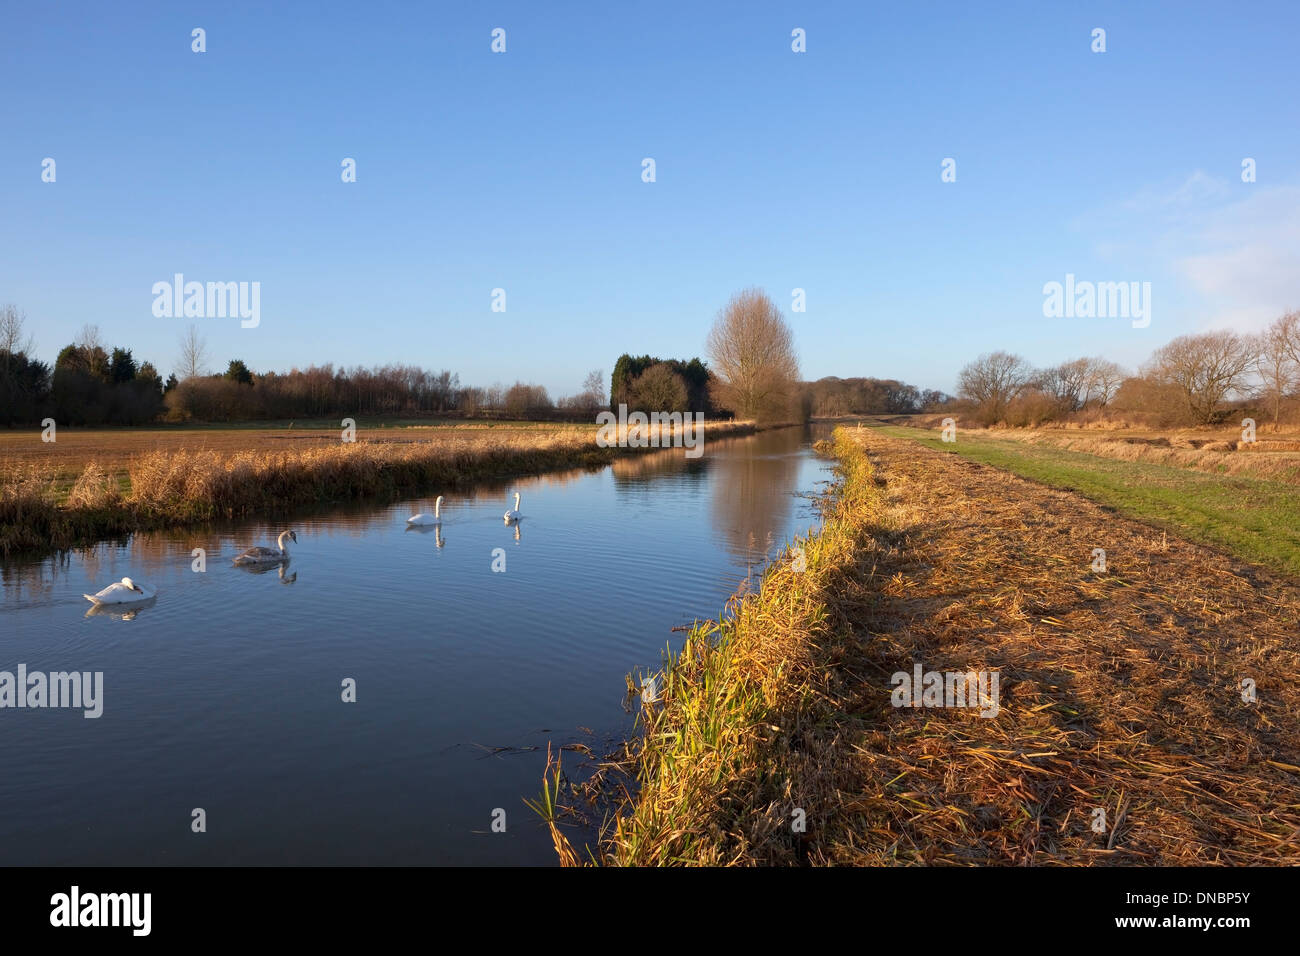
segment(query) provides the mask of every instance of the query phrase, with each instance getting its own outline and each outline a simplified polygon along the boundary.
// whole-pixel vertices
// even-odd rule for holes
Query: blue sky
[[[785,311],[795,333],[805,377],[875,375],[950,390],[959,367],[979,352],[1005,347],[1041,364],[1097,353],[1134,365],[1172,336],[1218,326],[1252,330],[1300,302],[1299,9],[1294,3],[1038,3],[843,3],[127,4],[10,4],[0,37],[0,300],[23,308],[46,361],[87,322],[165,371],[174,366],[186,320],[153,317],[151,285],[180,271],[190,280],[261,282],[261,325],[243,330],[237,319],[198,318],[214,366],[238,356],[256,370],[306,365],[404,362],[457,371],[466,385],[534,380],[563,395],[625,351],[684,357],[700,353],[715,313],[738,288],[761,285]],[[1150,281],[1153,321],[1143,330],[1117,319],[1043,318],[1043,285],[1069,274],[1091,281]],[[342,158],[356,158],[357,183],[340,182]],[[191,52],[192,28],[206,29],[207,53]],[[506,29],[507,53],[490,52],[494,27]],[[940,182],[940,162],[956,159],[957,182]],[[656,159],[657,182],[641,182],[642,158]],[[791,52],[793,28],[807,31],[807,53]],[[807,312],[790,311],[793,288],[806,289]],[[1256,160],[1257,182],[1241,182],[1242,158]],[[41,182],[43,158],[56,159],[57,182]],[[1090,50],[1095,27],[1107,30],[1105,54]],[[507,312],[490,311],[496,287],[506,289]]]

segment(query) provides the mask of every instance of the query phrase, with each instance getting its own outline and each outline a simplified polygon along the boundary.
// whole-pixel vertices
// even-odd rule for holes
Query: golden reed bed
[[[268,445],[265,432],[252,432],[242,449],[234,431],[186,433],[197,446],[138,452],[113,466],[89,458],[73,480],[67,474],[66,460],[43,460],[31,454],[0,460],[0,554],[67,547],[135,530],[279,513],[311,505],[461,486],[483,478],[536,473],[564,467],[596,467],[639,448],[598,447],[594,427],[523,427],[511,428],[387,429],[349,443],[314,435],[304,441]],[[704,424],[705,435],[713,439],[755,431],[752,422]],[[201,447],[215,440],[219,447]]]
[[[1098,424],[1088,427],[995,428],[967,427],[961,434],[978,439],[1015,441],[1033,445],[1042,445],[1122,461],[1185,468],[1212,473],[1235,475],[1300,484],[1300,434],[1293,426],[1276,433],[1267,424],[1260,427],[1253,442],[1242,441],[1243,428],[1220,426],[1215,428],[1154,430],[1123,427],[1107,427]],[[939,432],[942,420],[940,416],[928,415],[910,418],[899,416],[880,418],[889,423]]]
[[[1300,483],[1300,440],[1261,438],[1254,442],[1186,435],[1174,433],[1167,437],[1142,437],[1079,435],[1057,430],[1029,431],[1000,430],[976,433],[990,438],[1015,440],[1031,444],[1039,444],[1116,460],[1182,467],[1202,471]]]

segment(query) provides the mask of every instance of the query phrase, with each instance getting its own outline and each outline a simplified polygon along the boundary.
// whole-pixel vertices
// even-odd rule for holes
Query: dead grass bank
[[[1108,429],[1048,428],[1029,429],[1007,428],[973,428],[963,428],[962,433],[967,438],[1014,441],[1068,450],[1116,460],[1188,468],[1209,473],[1246,476],[1300,485],[1300,434],[1290,432],[1279,434],[1260,431],[1253,443],[1241,440],[1242,429],[1173,429],[1162,431],[1120,428]],[[887,422],[939,432],[941,425],[936,416],[919,416],[915,418],[894,417]]]
[[[1300,863],[1300,693],[1295,682],[1300,595],[1294,583],[1115,515],[1077,495],[1036,485],[998,470],[864,429],[837,433],[848,480],[821,536],[809,542],[806,577],[784,567],[768,572],[760,594],[741,605],[733,623],[699,629],[664,671],[662,701],[647,712],[644,740],[630,756],[640,787],[600,849],[603,861],[616,864],[1271,865]],[[892,675],[920,663],[926,671],[998,671],[1001,710],[991,719],[969,709],[892,707]],[[1107,550],[1107,571],[1093,571],[1094,547]]]
[[[286,447],[204,447],[201,436],[195,446],[140,453],[125,461],[125,476],[90,459],[71,481],[56,464],[25,460],[0,462],[0,554],[63,548],[137,530],[197,524],[213,520],[282,514],[304,507],[370,497],[381,498],[439,488],[455,488],[490,477],[539,473],[559,468],[599,466],[639,448],[598,447],[594,427],[550,427],[498,431],[490,429],[436,430],[425,439],[419,432],[341,442],[336,432],[330,442],[310,441]],[[705,424],[705,441],[754,432],[752,422]]]

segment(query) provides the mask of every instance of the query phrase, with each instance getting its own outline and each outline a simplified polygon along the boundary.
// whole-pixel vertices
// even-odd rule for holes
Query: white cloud
[[[1145,260],[1151,269],[1167,273],[1182,281],[1188,313],[1185,317],[1202,328],[1231,328],[1241,331],[1255,331],[1289,309],[1300,307],[1300,186],[1248,184],[1230,179],[1217,179],[1197,170],[1177,184],[1162,188],[1147,188],[1130,198],[1081,216],[1074,225],[1094,237],[1094,250],[1104,259]]]
[[[1168,222],[1193,214],[1210,204],[1219,204],[1231,200],[1231,190],[1225,181],[1215,179],[1202,171],[1198,170],[1192,173],[1181,183],[1171,188],[1147,188],[1119,204],[1120,208],[1135,214],[1161,216]]]
[[[1289,186],[1270,187],[1244,184],[1248,197],[1203,211],[1196,216],[1186,238],[1203,248],[1195,252],[1189,251],[1177,257],[1175,267],[1207,301],[1210,324],[1254,331],[1289,309],[1300,306],[1300,188]]]

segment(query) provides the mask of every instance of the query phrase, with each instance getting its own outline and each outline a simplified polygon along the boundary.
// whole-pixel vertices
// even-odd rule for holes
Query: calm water
[[[521,799],[538,793],[547,743],[585,742],[598,754],[631,724],[624,707],[626,673],[658,665],[664,645],[681,643],[671,627],[718,615],[731,591],[789,540],[817,523],[810,495],[829,477],[799,428],[709,444],[696,462],[673,450],[627,459],[597,472],[569,472],[496,484],[445,496],[442,533],[406,530],[407,516],[432,509],[432,496],[385,507],[328,512],[293,521],[299,542],[284,573],[252,573],[230,566],[232,556],[252,544],[272,544],[280,526],[250,523],[190,534],[141,535],[81,553],[0,567],[0,671],[104,671],[104,716],[86,720],[79,710],[0,709],[0,864],[552,864],[550,837]],[[157,600],[134,615],[90,614],[83,596],[128,574],[158,587]],[[524,519],[517,530],[501,521],[517,489]],[[206,810],[207,833],[191,833],[192,809]],[[207,572],[192,571],[192,548],[207,549]],[[356,703],[341,702],[343,679],[356,680]],[[494,809],[505,809],[506,833],[491,832]],[[493,572],[494,550],[505,559],[505,572]],[[566,752],[566,768],[582,759]]]

